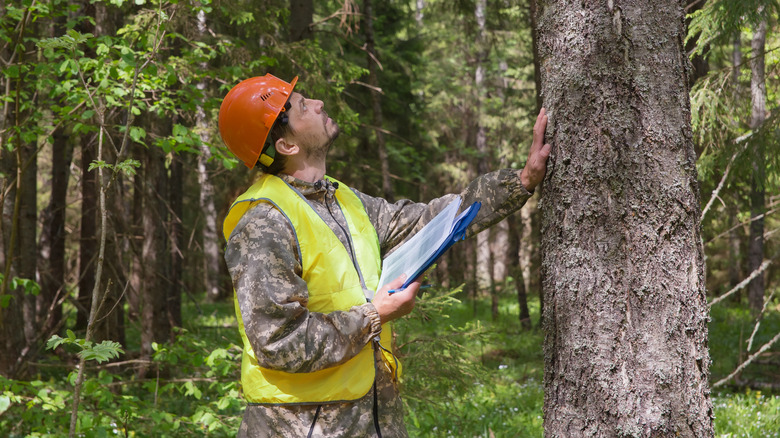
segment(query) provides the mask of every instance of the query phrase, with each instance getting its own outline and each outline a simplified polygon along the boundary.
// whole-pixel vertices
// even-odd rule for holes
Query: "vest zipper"
[[[339,208],[339,210],[346,223],[346,217],[334,194],[327,190],[325,198],[325,203],[329,213],[344,234],[348,244],[352,262],[358,274],[361,286],[365,292],[366,287],[367,289],[362,272],[357,261],[354,246],[349,231],[342,226],[338,219],[331,209],[330,204],[328,201],[328,194]]]

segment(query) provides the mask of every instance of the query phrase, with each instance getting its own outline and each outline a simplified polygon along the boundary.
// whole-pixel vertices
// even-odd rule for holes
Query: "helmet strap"
[[[259,163],[266,167],[270,167],[275,159],[276,152],[275,145],[273,145],[271,141],[266,141],[258,160]],[[289,122],[289,117],[285,112],[292,107],[288,99],[276,120],[272,126],[271,133],[278,123],[282,125],[287,125]]]

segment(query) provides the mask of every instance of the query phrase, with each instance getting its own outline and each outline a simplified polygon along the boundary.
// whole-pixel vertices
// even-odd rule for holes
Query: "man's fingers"
[[[542,147],[544,136],[545,131],[548,119],[544,108],[542,108],[539,113],[533,129],[533,134],[532,149],[537,149]]]
[[[551,152],[551,144],[548,143],[543,146],[539,153],[542,158],[546,160],[549,156]]]

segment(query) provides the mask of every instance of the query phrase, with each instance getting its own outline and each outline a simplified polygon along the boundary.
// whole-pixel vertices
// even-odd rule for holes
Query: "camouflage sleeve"
[[[312,372],[337,365],[355,356],[377,333],[372,333],[370,315],[377,311],[371,303],[355,307],[348,311],[337,311],[326,314],[307,311],[308,291],[305,281],[301,277],[301,265],[293,229],[286,218],[269,204],[259,204],[247,212],[238,223],[227,243],[225,257],[237,296],[246,335],[261,367],[289,372]]]
[[[468,238],[491,226],[522,207],[531,195],[520,182],[520,171],[513,169],[504,169],[480,176],[469,184],[460,194],[462,201],[461,209],[469,206],[474,202],[481,202],[482,206],[476,218],[467,231]],[[392,204],[381,198],[376,198],[357,192],[358,196],[362,199],[370,218],[376,228],[383,256],[420,229],[453,200],[458,195],[450,194],[434,199],[427,203],[417,203],[407,200],[401,200]]]

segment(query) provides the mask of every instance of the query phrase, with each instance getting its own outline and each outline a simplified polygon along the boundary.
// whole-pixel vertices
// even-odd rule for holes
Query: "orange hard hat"
[[[297,75],[290,84],[270,74],[260,77],[254,77],[242,81],[231,89],[222,101],[219,113],[219,128],[222,139],[232,153],[251,169],[259,161],[265,166],[269,166],[273,161],[275,151],[268,151],[271,155],[266,154],[266,141],[269,134],[280,113],[285,111],[285,106],[298,79]]]

